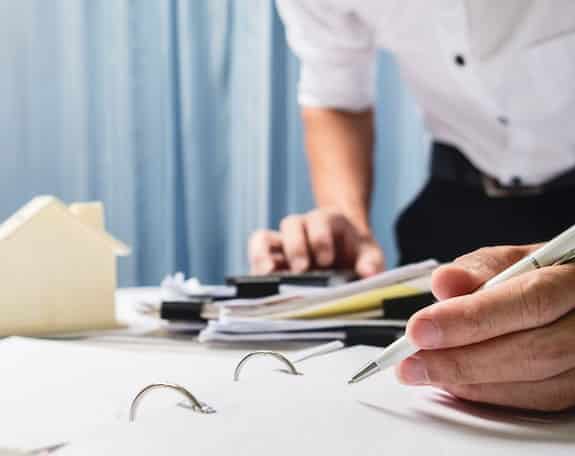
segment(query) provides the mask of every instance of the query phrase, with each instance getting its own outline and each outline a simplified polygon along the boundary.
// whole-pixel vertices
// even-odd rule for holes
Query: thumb
[[[503,246],[483,248],[458,258],[452,263],[441,267],[434,271],[432,278],[432,290],[437,300],[443,300],[472,293],[479,288],[488,280],[518,261],[540,246],[538,245],[530,245],[528,246]]]
[[[385,263],[383,251],[375,240],[371,239],[361,243],[358,250],[355,268],[356,273],[362,278],[372,276],[385,270]]]

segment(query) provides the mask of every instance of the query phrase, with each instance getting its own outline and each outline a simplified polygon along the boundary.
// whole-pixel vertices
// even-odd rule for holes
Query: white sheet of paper
[[[199,339],[201,343],[210,342],[221,342],[225,343],[248,342],[267,342],[290,341],[313,341],[338,340],[343,341],[346,337],[346,331],[327,331],[285,332],[269,332],[253,334],[232,334],[216,332],[211,332],[203,333]]]
[[[276,372],[246,370],[239,383],[231,384],[209,403],[218,410],[215,415],[203,415],[175,406],[142,411],[136,422],[103,429],[74,443],[62,452],[62,456],[76,454],[99,456],[103,454],[152,455],[167,453],[177,456],[193,454],[212,455],[235,454],[292,456],[298,454],[360,455],[379,456],[383,454],[441,456],[463,454],[471,456],[520,454],[524,456],[549,455],[555,456],[572,455],[575,442],[575,421],[572,415],[548,417],[469,405],[430,388],[414,388],[398,385],[391,371],[383,373],[352,387],[342,381],[361,364],[372,357],[378,349],[366,347],[355,347],[298,364],[303,376],[292,376]]]
[[[147,354],[103,348],[93,348],[69,343],[13,338],[0,342],[0,445],[8,448],[31,449],[67,441],[101,424],[127,422],[130,401],[140,389],[150,383],[167,381],[184,384],[199,390],[208,398],[217,397],[222,387],[230,383],[233,375],[234,362],[227,358],[181,354],[169,354],[163,353]],[[156,401],[152,397],[145,407],[154,409]]]
[[[382,373],[352,387],[345,383],[349,375],[379,352],[375,347],[355,347],[298,363],[299,377],[276,371],[281,366],[276,359],[255,359],[243,369],[238,384],[231,381],[235,362],[217,357],[161,354],[142,354],[58,343],[12,339],[0,343],[2,389],[0,393],[0,443],[8,447],[28,449],[71,440],[57,455],[187,455],[196,453],[206,455],[239,454],[260,455],[329,454],[334,456],[395,454],[408,455],[423,453],[427,456],[461,454],[466,456],[507,455],[514,451],[523,456],[572,455],[575,442],[575,422],[570,415],[546,420],[537,415],[519,415],[489,408],[468,405],[430,388],[413,388],[399,385],[391,372]],[[136,423],[127,423],[130,400],[141,387],[156,381],[180,383],[218,411],[212,415],[204,415],[179,407],[180,397],[171,392],[156,392],[142,402]]]
[[[305,331],[322,330],[334,328],[335,329],[343,327],[403,327],[407,324],[405,320],[357,320],[335,319],[292,320],[268,320],[255,318],[229,317],[225,317],[217,321],[210,321],[204,333],[213,332],[224,332],[241,334],[244,333],[267,333],[291,331]]]
[[[214,356],[184,352],[175,354],[158,351],[147,353],[86,346],[69,343],[18,338],[0,340],[0,445],[5,448],[32,449],[72,440],[94,428],[104,425],[115,425],[127,422],[130,402],[139,390],[150,383],[165,382],[183,384],[207,402],[221,398],[221,391],[228,391],[234,386],[233,375],[236,364],[241,359],[242,353],[219,352]],[[245,375],[257,375],[283,367],[274,359],[253,360],[246,368]],[[153,394],[141,407],[145,412],[166,406],[166,396],[169,404],[175,403],[170,392]],[[307,351],[292,353],[294,361],[308,355]]]
[[[341,328],[360,327],[386,327],[397,328],[405,326],[406,321],[396,320],[355,320],[333,319],[295,320],[271,320],[256,318],[234,317],[224,317],[216,321],[210,321],[207,326],[199,335],[199,342],[230,342],[253,341],[300,340],[328,340],[332,339],[345,340],[346,332]]]

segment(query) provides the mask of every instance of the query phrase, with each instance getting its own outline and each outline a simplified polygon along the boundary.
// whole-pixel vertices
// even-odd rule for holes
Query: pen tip
[[[372,362],[363,368],[348,381],[348,384],[355,384],[372,375],[379,370],[379,369],[378,365],[374,362]]]

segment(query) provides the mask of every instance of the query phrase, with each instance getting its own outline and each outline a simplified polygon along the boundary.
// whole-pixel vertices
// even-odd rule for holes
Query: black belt
[[[510,185],[504,185],[495,178],[485,174],[476,168],[456,147],[444,143],[434,142],[432,149],[431,172],[432,177],[457,183],[482,190],[488,196],[494,198],[501,198],[522,197],[539,195],[548,191],[575,187],[575,168],[543,184],[532,186],[523,185],[519,177]]]

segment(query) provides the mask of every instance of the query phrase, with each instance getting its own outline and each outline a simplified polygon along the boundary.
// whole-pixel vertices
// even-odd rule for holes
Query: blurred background
[[[271,0],[0,0],[0,221],[4,219],[37,194],[52,194],[68,202],[79,200],[102,200],[106,204],[108,230],[135,248],[132,257],[120,261],[121,285],[156,285],[166,273],[182,271],[208,282],[219,282],[227,274],[247,271],[246,241],[255,228],[276,227],[283,216],[313,208],[296,99],[298,64],[286,46],[284,31]],[[400,81],[393,59],[381,54],[378,81],[379,89],[376,188],[372,215],[378,238],[387,250],[390,264],[396,262],[392,224],[398,212],[416,193],[425,179],[427,142],[416,107]]]

